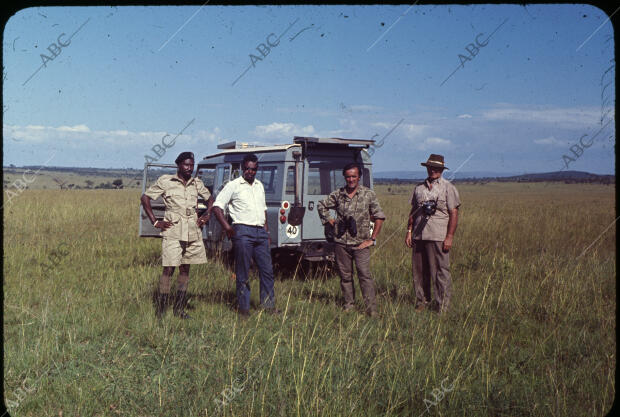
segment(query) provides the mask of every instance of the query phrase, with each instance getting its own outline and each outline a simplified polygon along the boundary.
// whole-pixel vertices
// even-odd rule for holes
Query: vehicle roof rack
[[[362,146],[367,148],[376,142],[373,140],[354,139],[334,138],[326,138],[306,137],[294,136],[294,143],[305,143],[328,144],[351,145],[355,145]]]
[[[267,145],[263,145],[251,144],[244,142],[231,141],[231,142],[222,143],[217,145],[217,149],[239,149],[252,148],[264,146],[268,146]]]

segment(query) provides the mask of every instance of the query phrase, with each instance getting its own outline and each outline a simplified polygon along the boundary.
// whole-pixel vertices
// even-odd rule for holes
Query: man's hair
[[[355,168],[357,168],[359,177],[361,178],[362,176],[362,170],[359,164],[354,162],[353,162],[346,165],[345,166],[342,171],[343,176],[345,176],[345,172],[348,170]]]
[[[258,157],[253,153],[249,153],[251,154],[246,154],[243,159],[242,165],[242,169],[245,169],[246,167],[246,163],[249,162],[253,162],[258,163]]]
[[[194,158],[194,154],[191,152],[181,152],[175,160],[175,162],[177,165],[181,162],[185,161],[186,159],[190,159],[195,160]]]

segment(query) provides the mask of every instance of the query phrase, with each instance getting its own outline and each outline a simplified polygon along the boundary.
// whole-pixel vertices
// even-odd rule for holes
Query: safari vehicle
[[[326,240],[325,229],[320,220],[317,210],[318,202],[326,198],[332,191],[345,185],[342,169],[347,163],[356,162],[363,168],[362,185],[373,188],[371,161],[367,150],[375,141],[351,139],[303,137],[295,136],[292,144],[267,146],[250,146],[233,142],[218,145],[218,152],[197,162],[196,176],[200,177],[215,197],[229,181],[242,175],[241,164],[246,153],[255,153],[260,161],[255,178],[264,184],[267,208],[267,219],[271,241],[272,255],[301,255],[307,261],[333,260],[333,244]],[[203,229],[203,238],[207,249],[228,251],[232,248],[232,244],[225,235],[217,219],[213,215]],[[176,172],[176,165],[154,164],[146,163],[143,175],[143,192],[162,174]],[[141,207],[140,237],[159,237],[159,229],[154,228]],[[153,212],[158,219],[162,219],[164,214],[163,199],[152,201]],[[204,201],[198,201],[198,216],[202,214],[206,208]]]

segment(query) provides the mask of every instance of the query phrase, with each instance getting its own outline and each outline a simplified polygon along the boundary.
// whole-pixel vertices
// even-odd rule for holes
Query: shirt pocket
[[[197,190],[196,187],[192,186],[186,190],[187,196],[189,199],[190,204],[194,205],[196,203],[198,196]]]
[[[185,194],[183,190],[178,189],[174,189],[167,192],[166,197],[167,202],[171,204],[172,205],[183,205],[185,200]]]
[[[437,209],[443,212],[447,212],[447,203],[446,194],[447,193],[443,192],[437,197]]]

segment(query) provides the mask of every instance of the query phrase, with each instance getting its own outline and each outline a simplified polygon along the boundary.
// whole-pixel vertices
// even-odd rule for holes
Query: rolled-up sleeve
[[[220,208],[220,209],[225,210],[227,206],[231,199],[233,192],[233,182],[228,182],[224,187],[218,194],[213,205]]]
[[[162,177],[160,177],[157,181],[146,190],[144,194],[150,198],[154,200],[158,198],[163,195],[165,191]]]
[[[335,191],[329,194],[327,198],[318,202],[317,207],[317,211],[323,225],[327,223],[331,218],[329,214],[329,210],[337,207],[337,195],[338,191]]]
[[[455,186],[451,184],[450,183],[446,190],[446,202],[447,208],[449,211],[460,207],[461,204],[459,194]]]
[[[413,190],[412,193],[410,200],[410,204],[415,207],[417,206],[416,193],[416,187],[415,186]]]
[[[211,194],[207,187],[204,184],[201,180],[197,178],[196,181],[197,190],[198,194],[199,195],[206,201],[210,198]]]
[[[386,217],[382,210],[375,192],[371,190],[369,192],[370,196],[369,209],[370,215],[374,217],[376,219],[381,219],[385,220]]]

